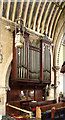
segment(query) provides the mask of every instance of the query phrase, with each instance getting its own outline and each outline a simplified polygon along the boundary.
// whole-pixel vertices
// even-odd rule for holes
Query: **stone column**
[[[5,115],[6,113],[6,88],[4,87],[0,87],[0,115]]]
[[[59,81],[58,76],[59,78],[58,74],[60,67],[59,66],[55,66],[53,67],[54,73],[54,98],[57,99],[58,102],[59,92]]]
[[[4,115],[5,113],[5,104],[6,98],[5,100],[6,96],[5,98],[6,94],[6,92],[4,86],[3,88],[4,84],[3,86],[4,83],[2,79],[2,73],[3,75],[2,68],[2,45],[1,32],[2,28],[1,24],[2,12],[2,2],[0,0],[0,115]]]

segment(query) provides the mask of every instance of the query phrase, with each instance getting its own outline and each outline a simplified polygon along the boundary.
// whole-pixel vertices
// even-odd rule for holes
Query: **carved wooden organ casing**
[[[51,44],[50,40],[40,39],[40,40],[37,44],[36,40],[35,40],[31,42],[29,39],[29,34],[25,33],[24,36],[25,36],[25,40],[22,48],[15,48],[15,35],[12,36],[14,36],[13,39],[14,43],[13,41],[13,55],[12,68],[10,82],[11,91],[15,91],[15,92],[19,90],[19,91],[24,90],[31,91],[29,90],[34,90],[34,100],[39,101],[41,101],[44,93],[45,91],[45,89],[46,85],[51,83],[51,51],[50,53],[51,49]],[[27,95],[27,100],[28,98],[28,93]]]

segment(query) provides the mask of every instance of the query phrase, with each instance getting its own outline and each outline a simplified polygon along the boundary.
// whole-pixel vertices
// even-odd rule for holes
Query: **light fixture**
[[[11,27],[8,25],[7,25],[4,27],[8,30],[11,30]]]
[[[15,47],[18,48],[22,48],[23,47],[24,39],[25,41],[24,36],[25,29],[24,25],[24,22],[20,17],[16,20],[15,31]]]

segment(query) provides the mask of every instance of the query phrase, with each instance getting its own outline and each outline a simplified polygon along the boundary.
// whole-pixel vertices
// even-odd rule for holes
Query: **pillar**
[[[55,66],[53,67],[54,73],[54,98],[58,100],[57,101],[58,103],[59,91],[59,76],[58,75],[60,67],[59,66]]]
[[[6,113],[6,88],[4,87],[0,87],[0,115],[5,115]]]

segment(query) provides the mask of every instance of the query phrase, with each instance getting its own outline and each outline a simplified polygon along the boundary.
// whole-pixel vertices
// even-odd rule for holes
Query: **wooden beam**
[[[3,6],[3,0],[1,0],[0,3],[0,15],[2,18]]]
[[[52,37],[53,39],[55,29],[59,18],[62,11],[63,10],[60,10],[56,19],[53,29],[52,33]]]
[[[23,7],[24,1],[25,0],[22,0],[21,4],[20,5],[19,13],[18,13],[17,17],[21,17]]]
[[[46,0],[43,5],[39,18],[37,24],[38,22],[37,29],[38,33],[40,29],[40,25],[42,17],[46,4],[46,1],[48,0]]]
[[[63,9],[57,2],[53,2],[55,5],[61,9]]]
[[[55,8],[55,5],[54,5],[51,11],[48,19],[46,25],[46,36],[48,34],[48,30],[51,19],[51,17]]]
[[[52,19],[51,22],[49,29],[49,37],[51,37],[52,28],[56,15],[59,8],[56,8],[56,10]]]
[[[24,24],[25,26],[26,22],[26,21],[28,9],[30,1],[31,0],[28,0],[26,6],[24,13],[24,18],[23,16]]]
[[[7,6],[6,13],[5,14],[7,19],[9,19],[9,13],[11,0],[9,0]]]
[[[36,27],[36,22],[38,14],[40,8],[41,2],[43,0],[40,0],[39,4],[38,2],[38,6],[34,17],[33,27],[34,31]]]
[[[57,24],[60,16],[63,10],[62,8],[59,13],[55,22],[54,27],[52,34],[52,37],[54,40],[54,36]],[[65,2],[62,7],[63,9],[65,5]]]
[[[48,14],[48,12],[51,6],[52,2],[49,2],[49,3],[48,7],[44,16],[44,18],[42,22],[41,33],[44,33],[44,29],[46,21]]]
[[[32,27],[31,26],[32,17],[35,4],[36,0],[34,0],[32,4],[32,5],[29,16],[28,24],[28,28]]]
[[[51,23],[49,29],[49,37],[51,37],[51,34],[54,21],[58,11],[59,7],[57,7],[53,17],[51,21]]]
[[[15,0],[13,9],[12,16],[12,21],[14,21],[15,17],[16,6],[17,4],[17,0]]]

